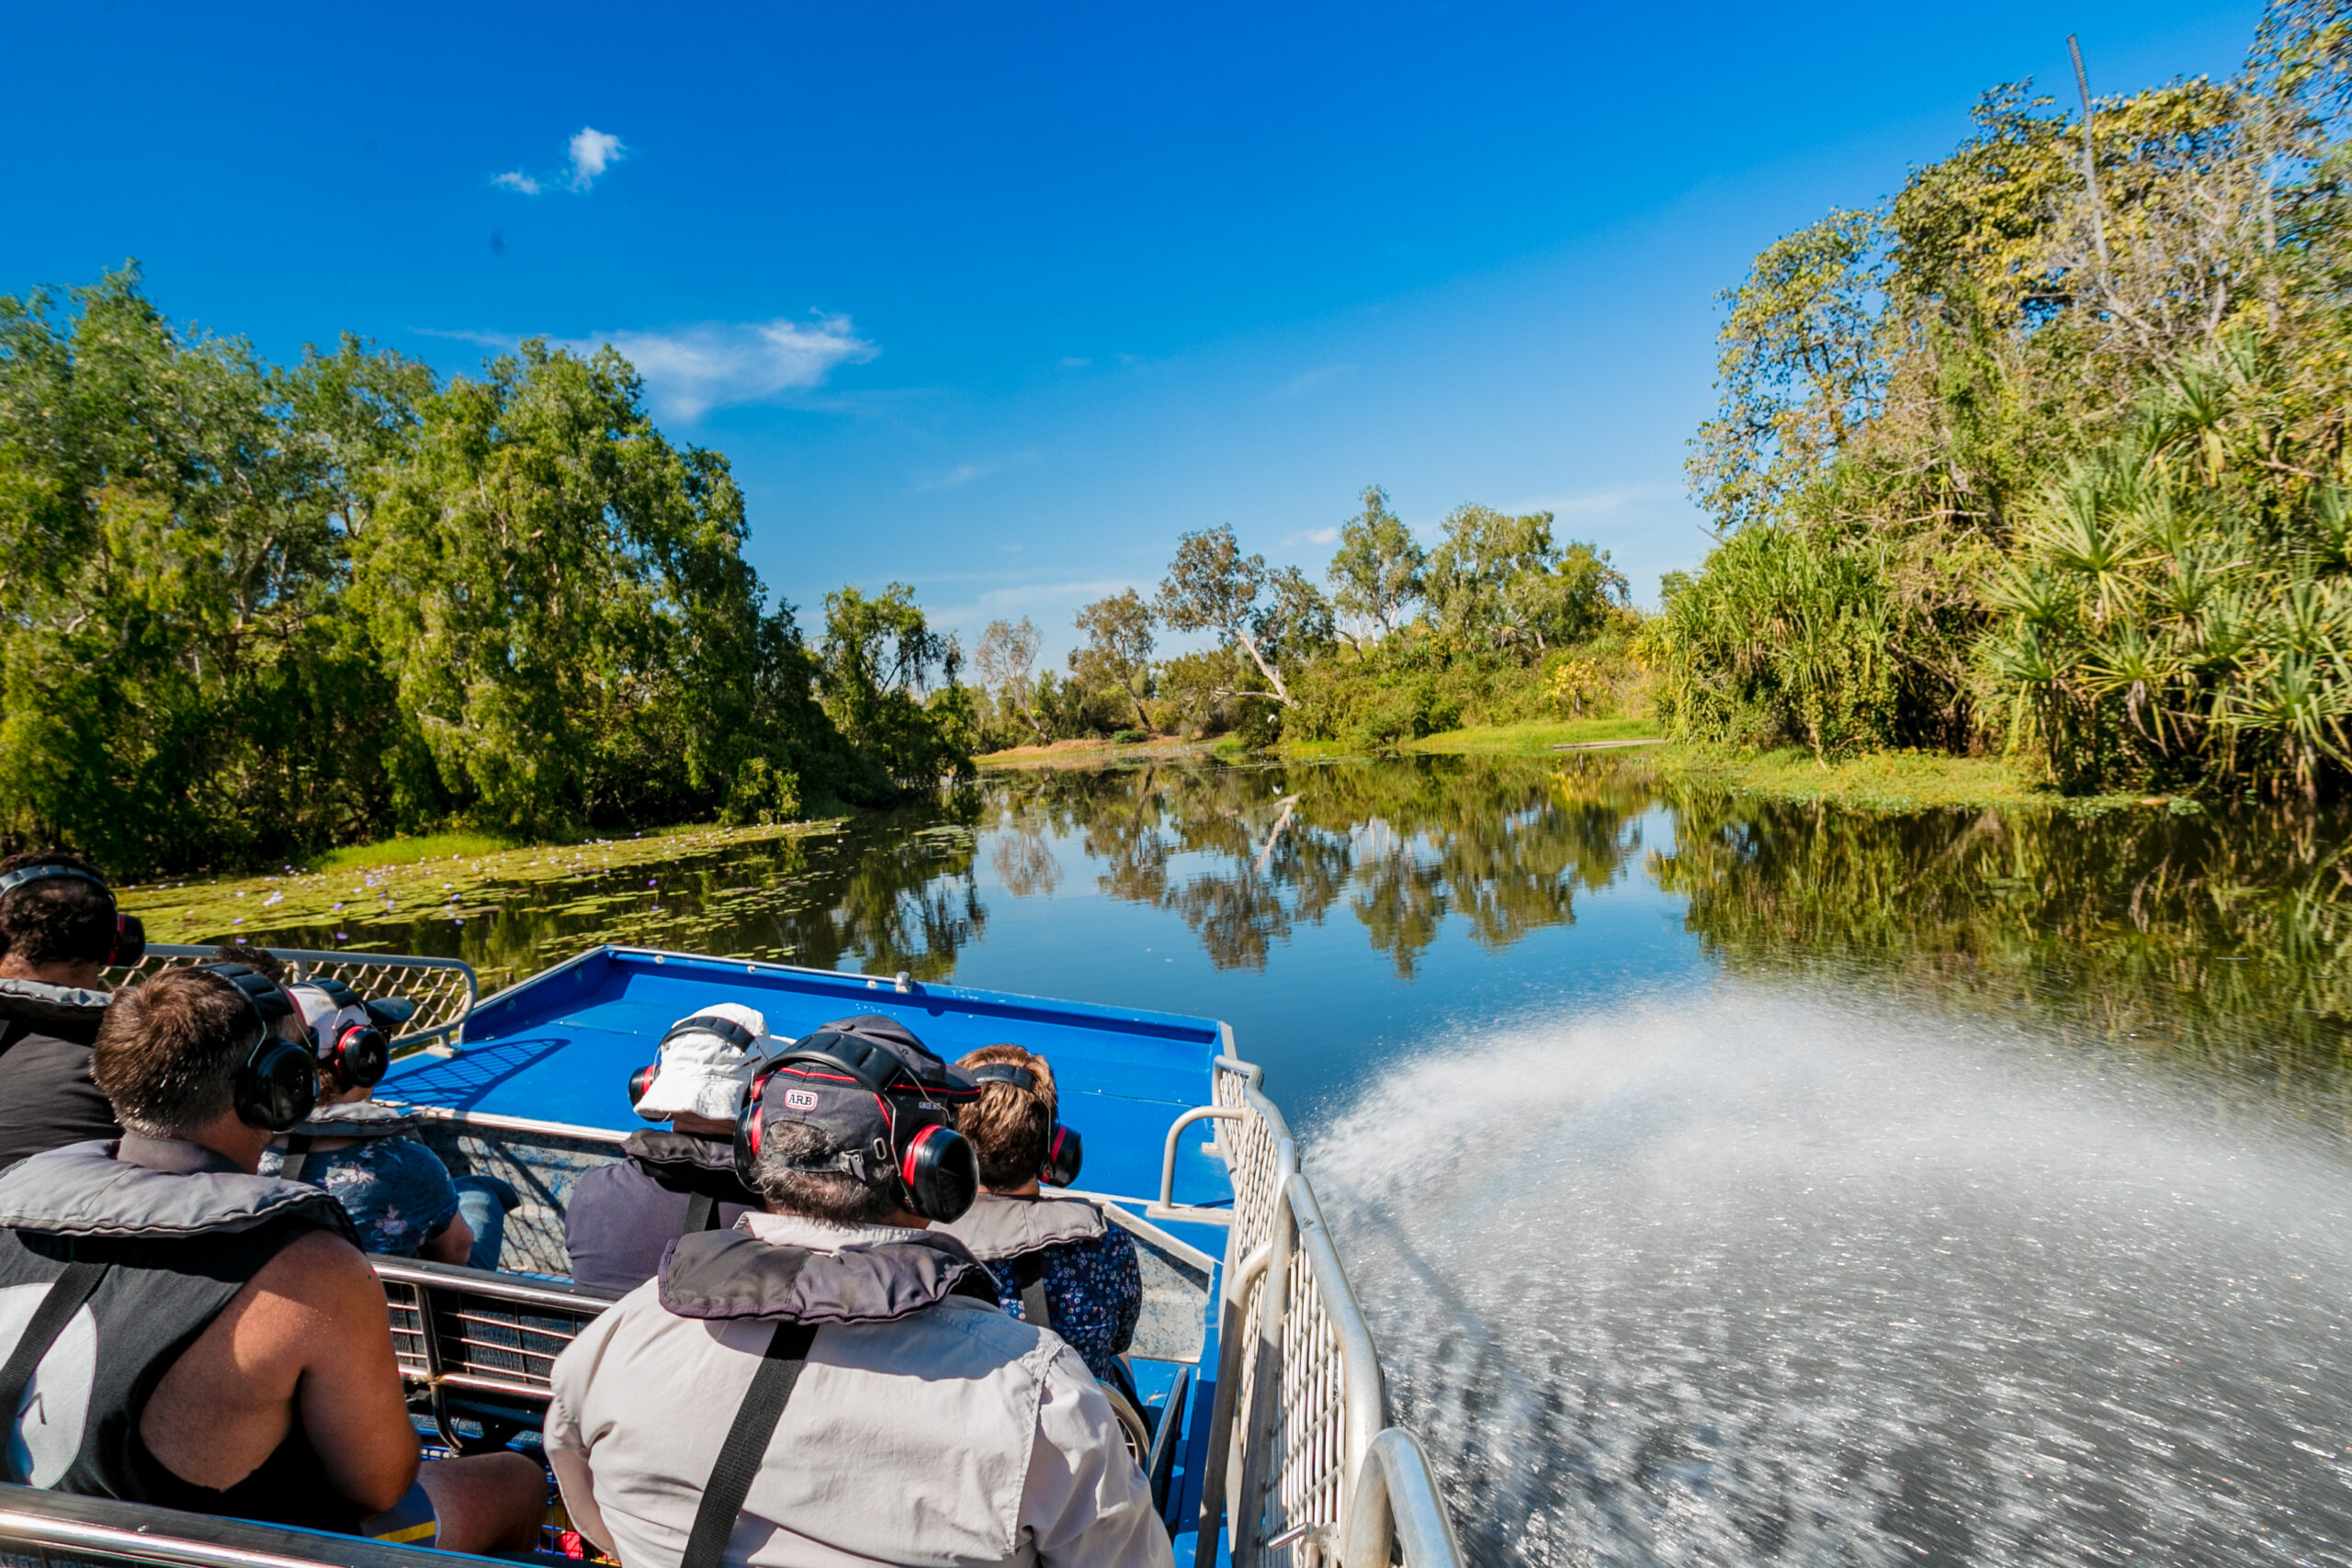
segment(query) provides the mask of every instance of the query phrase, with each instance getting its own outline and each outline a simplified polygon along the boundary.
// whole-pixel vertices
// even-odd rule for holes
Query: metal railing
[[[401,995],[415,1004],[416,1010],[392,1043],[396,1050],[423,1045],[452,1034],[473,1009],[479,993],[475,973],[464,961],[449,958],[270,948],[262,949],[286,964],[291,984],[320,977],[340,980],[366,998]],[[150,943],[140,964],[107,972],[117,987],[134,984],[163,969],[210,961],[217,950],[214,946]]]
[[[1460,1549],[1424,1452],[1408,1430],[1388,1426],[1385,1390],[1374,1344],[1340,1266],[1285,1121],[1261,1089],[1262,1070],[1236,1057],[1228,1030],[1224,1055],[1214,1064],[1214,1107],[1203,1113],[1214,1119],[1234,1195],[1221,1294],[1219,1368],[1199,1525],[1195,1568],[1214,1568],[1220,1517],[1226,1525],[1233,1568],[1385,1568],[1398,1551],[1407,1568],[1460,1568]],[[1172,1206],[1173,1129],[1159,1206]]]

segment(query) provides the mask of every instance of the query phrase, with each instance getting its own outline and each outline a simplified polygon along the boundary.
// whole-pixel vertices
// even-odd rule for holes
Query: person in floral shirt
[[[1040,1186],[1056,1127],[1057,1101],[1051,1068],[1045,1059],[1015,1044],[995,1044],[967,1055],[957,1067],[980,1084],[979,1098],[963,1111],[956,1124],[976,1154],[983,1190],[965,1216],[940,1228],[966,1244],[997,1276],[1000,1302],[1009,1313],[1049,1328],[1078,1351],[1101,1383],[1134,1397],[1133,1384],[1120,1357],[1132,1343],[1144,1298],[1136,1253],[1130,1236],[1089,1199],[1045,1193]]]

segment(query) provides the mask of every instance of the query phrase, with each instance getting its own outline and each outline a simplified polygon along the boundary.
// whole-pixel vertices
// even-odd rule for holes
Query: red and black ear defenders
[[[1082,1164],[1082,1139],[1075,1130],[1057,1121],[1049,1131],[1046,1155],[1039,1174],[1041,1184],[1067,1189],[1077,1180]],[[1034,1094],[1038,1087],[1035,1077],[1028,1068],[1011,1064],[994,1063],[959,1069],[975,1083],[1003,1082]]]
[[[47,880],[77,880],[95,886],[107,895],[110,909],[114,903],[113,892],[100,877],[77,868],[54,865],[28,866],[0,875],[0,897],[28,884]],[[144,923],[136,916],[122,914],[119,909],[114,912],[115,932],[114,943],[105,962],[107,967],[125,967],[138,964],[145,955]]]
[[[242,1122],[277,1133],[286,1132],[307,1118],[316,1104],[318,1074],[311,1049],[278,1035],[278,1025],[299,1012],[291,998],[274,980],[246,965],[231,963],[201,964],[201,969],[235,987],[251,1008],[259,1033],[236,1072],[232,1086],[232,1105]]]
[[[752,1032],[733,1021],[718,1015],[698,1015],[680,1021],[666,1032],[660,1044],[664,1047],[671,1039],[686,1032],[710,1032],[727,1040],[738,1049],[749,1052],[755,1046],[757,1038]],[[629,1078],[628,1091],[631,1108],[636,1108],[660,1072],[659,1060],[633,1071]]]
[[[897,1055],[876,1044],[832,1031],[817,1031],[764,1066],[751,1086],[737,1121],[733,1159],[738,1177],[756,1190],[755,1173],[760,1156],[763,1098],[778,1078],[801,1078],[840,1087],[860,1087],[874,1096],[889,1131],[867,1149],[845,1151],[832,1166],[871,1187],[892,1189],[900,1202],[918,1216],[934,1222],[952,1222],[967,1211],[979,1190],[977,1159],[968,1142],[947,1123],[947,1111]]]
[[[384,1031],[371,1022],[332,1025],[335,1032],[332,1038],[314,1036],[315,1055],[322,1067],[336,1074],[344,1082],[356,1087],[371,1088],[382,1078],[390,1064],[390,1041]],[[366,1006],[363,999],[348,984],[334,979],[314,979],[304,983],[323,995],[337,1011]]]

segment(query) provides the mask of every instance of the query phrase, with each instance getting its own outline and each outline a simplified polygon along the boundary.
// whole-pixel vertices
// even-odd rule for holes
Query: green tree
[[[1554,542],[1550,512],[1511,515],[1477,504],[1459,506],[1444,520],[1445,536],[1430,559],[1427,592],[1439,632],[1460,649],[1537,653],[1599,630],[1625,602],[1629,586],[1604,552],[1578,541],[1563,549]]]
[[[825,596],[825,627],[818,656],[824,710],[861,761],[865,775],[859,787],[864,799],[887,798],[902,785],[928,786],[945,774],[969,774],[974,729],[970,694],[959,684],[961,657],[953,638],[932,631],[908,584],[893,582],[879,595],[868,596],[851,585]]]
[[[1034,671],[1040,643],[1040,632],[1025,615],[1017,625],[1000,619],[989,623],[975,654],[974,667],[979,684],[994,694],[999,703],[1020,716],[1041,742],[1049,738],[1035,708]]]
[[[1729,309],[1719,338],[1718,385],[1721,412],[1701,425],[1688,468],[1700,502],[1727,532],[1769,517],[1790,491],[1816,477],[1874,409],[1886,374],[1879,349],[1876,299],[1885,286],[1879,258],[1883,245],[1880,220],[1871,212],[1843,211],[1775,243],[1758,257],[1745,283],[1719,297]]]
[[[352,515],[350,479],[403,446],[424,371],[352,343],[290,373],[266,367],[243,341],[177,333],[141,294],[134,267],[85,289],[0,299],[0,821],[11,838],[72,841],[124,871],[298,853],[310,844],[389,827],[393,807],[381,754],[400,748],[390,694],[339,606]]]
[[[1154,603],[1160,618],[1174,630],[1215,632],[1221,647],[1240,649],[1264,684],[1264,690],[1219,692],[1218,695],[1259,697],[1287,707],[1293,701],[1283,675],[1280,643],[1286,630],[1315,631],[1313,624],[1295,628],[1283,616],[1311,613],[1311,604],[1300,597],[1297,585],[1306,580],[1289,568],[1297,583],[1287,583],[1288,611],[1266,601],[1270,575],[1261,554],[1241,555],[1230,525],[1182,535],[1176,557]]]
[[[2352,563],[2342,551],[2352,417],[2352,254],[2342,173],[2352,149],[2352,19],[2338,0],[2277,0],[2266,8],[2245,69],[2227,82],[2188,80],[2098,101],[2087,126],[2017,85],[1985,94],[1972,135],[1948,157],[1917,168],[1881,213],[1838,214],[1770,248],[1728,302],[1718,417],[1702,428],[1690,471],[1724,532],[1770,531],[1756,550],[1723,549],[1674,599],[1653,636],[1680,721],[1703,733],[1772,729],[1846,733],[1895,743],[2010,750],[2069,789],[2253,784],[2312,797],[2352,783]],[[1786,638],[1801,625],[1817,632],[1800,679]]]
[[[1131,703],[1138,726],[1148,732],[1153,727],[1144,701],[1149,694],[1152,653],[1155,648],[1151,608],[1133,587],[1083,606],[1076,616],[1075,626],[1088,640],[1068,656],[1069,668],[1080,682],[1096,689],[1117,689]]]
[[[533,339],[476,380],[459,379],[425,401],[412,458],[388,474],[357,546],[356,588],[379,654],[433,758],[442,788],[469,816],[508,831],[542,834],[643,813],[684,815],[729,795],[748,763],[767,778],[797,773],[791,749],[757,733],[763,677],[795,651],[787,617],[768,621],[756,579],[739,555],[744,529],[741,495],[718,454],[670,445],[650,423],[635,372],[610,348],[586,359]]]
[[[1386,491],[1376,485],[1362,491],[1363,511],[1341,526],[1340,547],[1328,570],[1335,610],[1359,628],[1354,640],[1360,649],[1368,642],[1385,637],[1404,621],[1406,610],[1424,595],[1428,556],[1408,527],[1390,511]]]

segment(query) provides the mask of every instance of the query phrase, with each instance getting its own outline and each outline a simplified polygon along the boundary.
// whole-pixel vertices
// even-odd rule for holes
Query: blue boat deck
[[[716,1001],[738,1002],[762,1010],[772,1035],[797,1037],[830,1021],[868,1012],[895,1018],[949,1062],[979,1046],[1010,1040],[1048,1058],[1057,1082],[1063,1120],[1086,1138],[1082,1188],[1139,1201],[1157,1196],[1164,1135],[1174,1116],[1210,1099],[1210,1062],[1222,1049],[1222,1027],[1212,1020],[915,984],[902,993],[888,979],[632,949],[603,948],[541,974],[485,1002],[466,1021],[455,1055],[425,1051],[396,1064],[378,1093],[411,1104],[623,1132],[643,1127],[626,1094],[630,1073],[652,1061],[662,1036],[673,1023]],[[1207,1207],[1231,1199],[1224,1167],[1204,1153],[1204,1128],[1188,1139],[1176,1168],[1176,1201]],[[1194,1244],[1222,1250],[1213,1235]]]
[[[659,1043],[673,1023],[723,1000],[758,1009],[773,1036],[797,1038],[830,1021],[864,1013],[895,1018],[948,1062],[985,1044],[1012,1041],[1046,1057],[1055,1071],[1062,1119],[1086,1139],[1079,1188],[1138,1216],[1159,1195],[1166,1133],[1178,1115],[1212,1100],[1212,1062],[1225,1048],[1224,1026],[1213,1020],[920,984],[688,954],[605,946],[544,972],[484,1002],[469,1016],[453,1047],[432,1047],[397,1062],[378,1090],[379,1098],[452,1113],[622,1134],[643,1126],[626,1092],[630,1075],[654,1059]],[[1215,1311],[1206,1311],[1199,1358],[1190,1375],[1177,1364],[1136,1359],[1133,1368],[1146,1404],[1164,1406],[1181,1385],[1183,1427],[1171,1495],[1178,1562],[1191,1560],[1218,1360]],[[1206,1152],[1212,1123],[1189,1128],[1174,1165],[1174,1201],[1202,1209],[1229,1205],[1233,1192],[1223,1164]],[[1226,1250],[1219,1225],[1160,1220],[1157,1227],[1214,1263]],[[1216,1301],[1219,1280],[1210,1278],[1204,1304]]]

